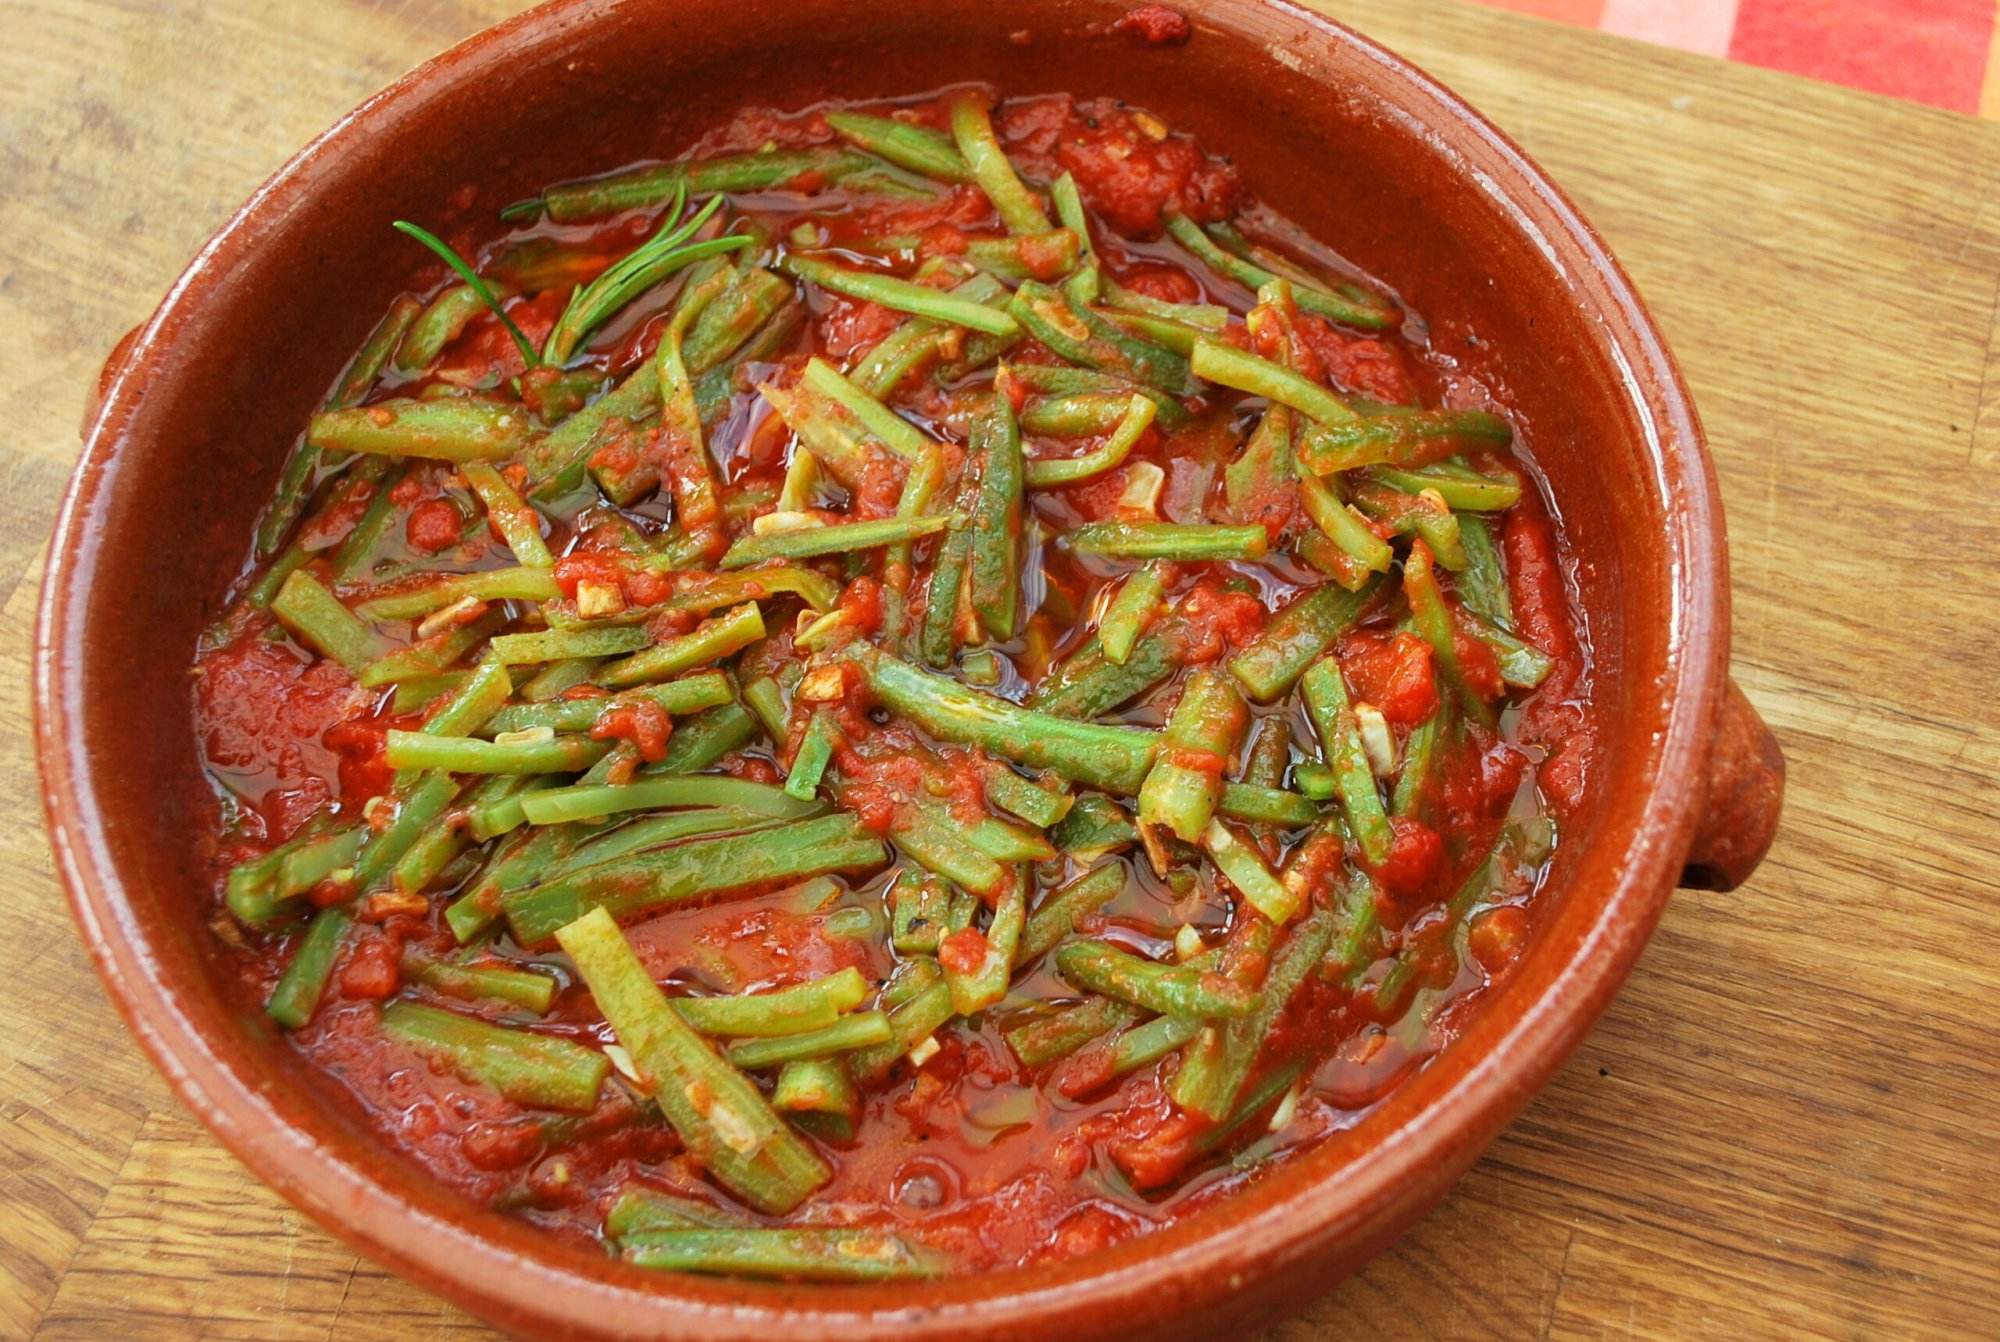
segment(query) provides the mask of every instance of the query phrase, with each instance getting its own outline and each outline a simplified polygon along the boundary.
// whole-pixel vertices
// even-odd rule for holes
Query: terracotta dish
[[[822,1338],[1209,1337],[1307,1301],[1355,1268],[1434,1202],[1562,1062],[1623,982],[1676,884],[1728,890],[1753,872],[1777,826],[1784,765],[1773,738],[1729,678],[1727,551],[1717,490],[1693,407],[1665,345],[1624,275],[1567,200],[1507,139],[1425,75],[1345,29],[1278,2],[1210,0],[1185,44],[1148,44],[1113,26],[1125,7],[1088,0],[921,4],[557,0],[457,46],[369,101],[286,164],[205,246],[153,316],[112,355],[56,534],[38,636],[38,739],[52,843],[87,944],[135,1034],[195,1113],[265,1181],[359,1249],[501,1326],[535,1338]],[[1022,93],[1056,89],[1129,98],[1236,158],[1244,183],[1433,318],[1432,345],[1502,392],[1532,440],[1578,562],[1572,579],[1593,638],[1599,739],[1587,815],[1564,833],[1529,953],[1452,1046],[1366,1118],[1236,1195],[1140,1239],[1073,1260],[920,1286],[816,1288],[645,1274],[468,1202],[384,1147],[230,991],[212,940],[189,799],[203,786],[189,734],[188,650],[217,611],[250,527],[309,403],[423,256],[374,242],[397,217],[477,221],[550,181],[679,151],[738,106],[915,93],[967,79]]]

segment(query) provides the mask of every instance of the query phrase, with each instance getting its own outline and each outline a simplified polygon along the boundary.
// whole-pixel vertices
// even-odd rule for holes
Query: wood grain
[[[1990,1024],[2000,1009],[2000,563],[2000,126],[1481,10],[1387,0],[1340,0],[1325,7],[1408,54],[1484,108],[1567,186],[1631,270],[1672,337],[1709,424],[1732,523],[1739,677],[1784,740],[1792,765],[1788,818],[1768,864],[1745,891],[1678,898],[1627,990],[1574,1060],[1443,1205],[1388,1254],[1271,1337],[1991,1337],[2000,1300],[2000,1083]],[[51,1339],[474,1339],[490,1333],[330,1241],[247,1175],[177,1107],[105,1002],[63,909],[41,832],[28,744],[26,652],[41,556],[88,386],[116,336],[142,318],[200,240],[292,149],[415,60],[521,7],[503,0],[334,0],[276,7],[246,0],[15,0],[0,67],[0,424],[0,863],[0,1310],[0,1337]]]

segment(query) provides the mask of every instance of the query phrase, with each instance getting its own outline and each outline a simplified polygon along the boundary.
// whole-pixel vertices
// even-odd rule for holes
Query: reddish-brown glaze
[[[1728,600],[1720,510],[1692,408],[1658,333],[1600,242],[1516,148],[1421,74],[1331,23],[1254,0],[1204,5],[1185,46],[1138,43],[1113,29],[1124,4],[1028,0],[1000,9],[963,0],[911,7],[801,0],[783,7],[647,0],[611,7],[564,0],[480,35],[377,97],[278,173],[203,252],[110,374],[56,537],[37,647],[38,738],[56,855],[86,939],[133,1031],[214,1131],[280,1191],[370,1253],[515,1331],[543,1338],[759,1338],[790,1329],[825,1337],[1208,1336],[1303,1300],[1364,1259],[1438,1196],[1580,1039],[1630,969],[1691,849],[1718,883],[1743,877],[1776,822],[1776,764],[1759,729],[1715,730],[1727,693]],[[650,1278],[473,1207],[374,1147],[350,1115],[313,1097],[294,1061],[238,1013],[192,911],[204,895],[189,834],[184,659],[134,654],[133,629],[155,647],[192,647],[303,408],[298,389],[326,385],[374,312],[416,276],[384,269],[382,250],[351,245],[452,196],[480,218],[550,178],[615,166],[636,142],[684,150],[736,103],[919,90],[958,78],[1116,93],[1237,154],[1240,178],[1436,318],[1432,344],[1476,374],[1532,433],[1573,547],[1562,576],[1589,618],[1597,676],[1616,680],[1534,939],[1507,961],[1506,982],[1451,1046],[1354,1127],[1162,1232],[1063,1262],[925,1287],[822,1289]],[[1382,1060],[1381,1088],[1406,1066],[1386,1044],[1360,1044],[1356,1061]],[[1080,1246],[1112,1238],[1096,1213],[1064,1227]],[[579,119],[576,99],[607,87],[622,91]],[[716,91],[700,101],[674,96],[693,80]],[[1722,859],[1727,833],[1753,836]]]

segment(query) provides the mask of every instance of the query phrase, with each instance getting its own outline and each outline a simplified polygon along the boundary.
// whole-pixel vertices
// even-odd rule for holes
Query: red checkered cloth
[[[1960,112],[2000,118],[2000,5],[1994,0],[1474,0],[1492,6],[1819,79]]]

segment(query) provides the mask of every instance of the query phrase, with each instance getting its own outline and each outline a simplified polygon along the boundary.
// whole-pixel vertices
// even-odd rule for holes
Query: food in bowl
[[[964,1273],[1081,1253],[1167,1223],[1360,1117],[1447,1042],[1529,938],[1536,887],[1589,768],[1588,657],[1541,484],[1496,394],[1428,349],[1421,317],[1247,193],[1229,165],[1143,111],[1109,101],[957,89],[897,102],[744,113],[680,159],[556,186],[506,212],[511,231],[478,247],[402,226],[449,263],[430,292],[399,297],[306,425],[252,541],[240,588],[196,658],[196,732],[214,791],[215,928],[272,1024],[397,1147],[466,1195],[649,1267],[831,1281]]]

